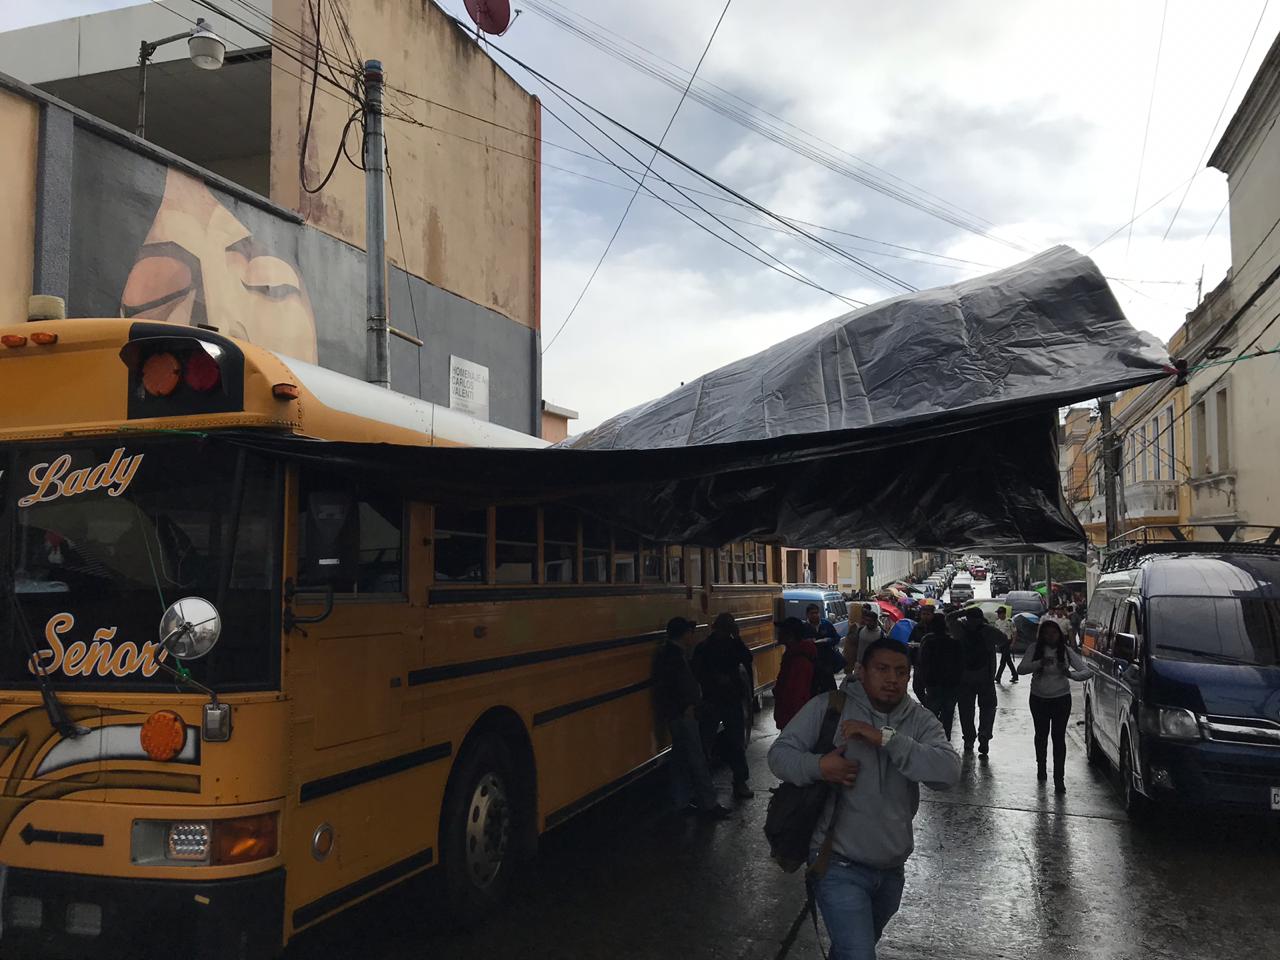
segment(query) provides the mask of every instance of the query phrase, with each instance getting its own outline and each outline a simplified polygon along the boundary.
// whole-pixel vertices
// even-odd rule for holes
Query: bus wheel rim
[[[466,856],[468,871],[473,883],[477,888],[484,889],[491,885],[499,874],[505,859],[510,836],[510,807],[502,780],[495,773],[485,773],[476,785],[469,805],[466,828]]]

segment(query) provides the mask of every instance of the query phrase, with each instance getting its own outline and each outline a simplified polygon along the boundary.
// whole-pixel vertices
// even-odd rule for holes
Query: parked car
[[[950,587],[949,596],[951,603],[964,603],[974,599],[974,589],[972,581],[966,576],[961,575],[956,577]]]
[[[849,633],[849,615],[846,602],[840,593],[827,590],[817,585],[810,587],[793,587],[783,591],[783,616],[806,620],[806,610],[810,604],[816,603],[823,608],[823,617],[831,622],[842,639]]]
[[[991,575],[990,580],[990,588],[992,596],[1001,596],[1008,593],[1012,589],[1012,584],[1008,574],[1002,573],[996,573]]]
[[[1136,546],[1116,551],[1105,560],[1084,621],[1084,652],[1091,675],[1085,686],[1084,717],[1087,754],[1092,763],[1113,765],[1119,775],[1126,810],[1137,819],[1152,801],[1234,809],[1280,816],[1280,545],[1169,542]]]
[[[971,572],[974,580],[987,580],[987,571],[986,567],[980,565],[972,568]]]
[[[926,582],[909,585],[909,592],[916,596],[928,598],[932,598],[938,596],[933,584]]]
[[[1047,605],[1044,599],[1040,594],[1033,591],[1010,591],[1001,598],[1003,603],[1011,608],[1011,616],[1015,616],[1020,613],[1031,614],[1039,617],[1047,611]],[[1019,635],[1015,634],[1013,646],[1014,652],[1021,652],[1026,648],[1026,643],[1020,639]]]

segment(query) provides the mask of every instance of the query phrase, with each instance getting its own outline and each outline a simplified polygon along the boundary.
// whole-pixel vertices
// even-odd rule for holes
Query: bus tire
[[[486,732],[469,745],[451,775],[442,815],[440,846],[450,921],[461,927],[471,927],[502,902],[510,886],[518,857],[517,810],[520,794],[509,749],[500,736]]]

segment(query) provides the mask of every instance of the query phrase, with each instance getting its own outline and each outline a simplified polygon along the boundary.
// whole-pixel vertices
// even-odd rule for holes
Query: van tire
[[[518,857],[517,825],[520,821],[517,806],[522,795],[515,778],[515,768],[507,744],[496,734],[488,733],[469,744],[450,777],[443,808],[439,841],[450,920],[464,929],[475,925],[502,902],[509,888]]]
[[[1137,777],[1134,769],[1129,737],[1126,732],[1122,737],[1119,771],[1121,782],[1121,793],[1126,815],[1132,821],[1144,821],[1150,812],[1150,800],[1138,790],[1136,785]]]
[[[1106,760],[1096,736],[1095,723],[1093,716],[1091,702],[1086,699],[1085,714],[1085,746],[1086,758],[1089,765],[1096,768],[1105,768]]]

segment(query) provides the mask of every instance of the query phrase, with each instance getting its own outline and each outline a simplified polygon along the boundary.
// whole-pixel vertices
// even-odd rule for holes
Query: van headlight
[[[1143,706],[1140,716],[1140,729],[1146,734],[1172,740],[1198,740],[1203,739],[1198,717],[1188,709],[1178,708]]]

